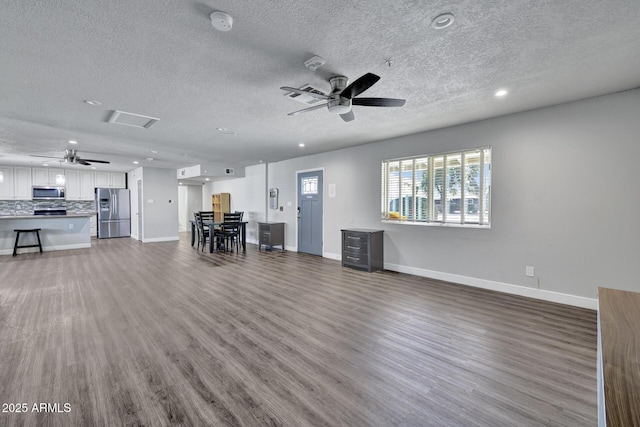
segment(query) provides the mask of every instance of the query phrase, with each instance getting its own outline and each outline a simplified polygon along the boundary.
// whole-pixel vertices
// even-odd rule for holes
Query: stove
[[[39,216],[58,216],[62,215],[62,216],[67,214],[67,212],[65,208],[46,208],[44,209],[35,209],[34,211],[34,215]]]

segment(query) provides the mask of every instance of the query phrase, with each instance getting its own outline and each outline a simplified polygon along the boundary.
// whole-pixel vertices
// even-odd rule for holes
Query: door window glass
[[[306,177],[302,178],[302,194],[305,195],[311,195],[318,194],[318,178],[319,177],[316,176],[312,177]]]

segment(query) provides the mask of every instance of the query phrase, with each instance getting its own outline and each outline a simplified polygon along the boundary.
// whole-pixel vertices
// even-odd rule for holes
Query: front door
[[[301,252],[322,256],[323,250],[323,244],[322,240],[323,232],[323,172],[320,170],[317,171],[298,173],[298,251]]]

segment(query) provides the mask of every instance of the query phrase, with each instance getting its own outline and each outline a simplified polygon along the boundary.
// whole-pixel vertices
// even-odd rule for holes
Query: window
[[[302,194],[305,195],[313,195],[318,194],[318,178],[319,177],[316,176],[312,177],[302,178]]]
[[[490,226],[491,148],[487,147],[465,151],[382,161],[381,180],[381,202],[382,220],[404,223],[443,224],[478,226]]]

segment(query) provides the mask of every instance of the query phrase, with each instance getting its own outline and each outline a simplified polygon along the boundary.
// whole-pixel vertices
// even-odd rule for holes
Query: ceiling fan
[[[93,163],[100,163],[109,164],[109,161],[90,159],[84,159],[79,157],[76,150],[67,148],[64,155],[62,159],[55,157],[48,156],[30,155],[33,157],[37,157],[57,159],[65,162],[66,163],[78,164],[82,165],[89,166]]]
[[[329,112],[337,114],[346,122],[356,119],[352,110],[352,105],[379,107],[401,107],[407,102],[403,99],[383,98],[355,98],[360,94],[368,89],[378,81],[380,77],[371,73],[367,73],[348,85],[348,78],[343,76],[335,76],[328,80],[331,86],[331,92],[327,94],[314,90],[305,90],[286,86],[279,88],[286,91],[309,96],[318,99],[328,101],[325,103],[289,113],[289,117],[302,113],[318,109],[326,106]]]

